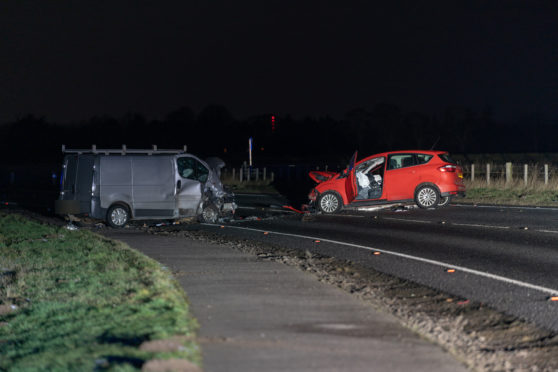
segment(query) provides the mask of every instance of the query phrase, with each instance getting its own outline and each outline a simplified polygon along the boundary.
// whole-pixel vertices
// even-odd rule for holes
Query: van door
[[[75,200],[76,186],[75,187],[76,180],[78,155],[66,155],[64,162],[64,167],[62,185],[61,192],[63,192],[62,200]]]
[[[107,209],[116,202],[122,202],[129,206],[133,209],[132,171],[132,156],[127,156],[99,155],[99,161],[98,178],[99,180],[98,189],[101,207]]]
[[[77,174],[75,184],[75,200],[79,201],[80,207],[80,213],[91,213],[92,186],[93,180],[93,166],[95,159],[94,155],[81,155],[78,157],[77,168]]]
[[[203,186],[208,179],[209,171],[200,161],[193,157],[189,156],[181,156],[176,158],[176,167],[177,171],[176,180],[176,197],[180,216],[185,217],[196,216],[200,204],[202,199],[202,190]]]
[[[172,157],[166,156],[134,156],[132,159],[132,178],[133,206],[135,217],[173,217],[175,212],[175,200],[174,167],[172,161]]]

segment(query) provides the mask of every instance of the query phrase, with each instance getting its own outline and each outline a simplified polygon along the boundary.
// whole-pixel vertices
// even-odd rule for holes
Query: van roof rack
[[[149,155],[158,154],[179,154],[187,152],[187,147],[188,146],[184,145],[183,149],[158,149],[156,145],[152,145],[152,149],[128,149],[124,143],[121,149],[98,149],[94,143],[90,149],[67,149],[65,145],[62,145],[62,153],[71,153],[82,154],[86,153],[99,154],[103,154],[107,155],[112,154],[119,154],[123,155],[130,154],[145,154]]]

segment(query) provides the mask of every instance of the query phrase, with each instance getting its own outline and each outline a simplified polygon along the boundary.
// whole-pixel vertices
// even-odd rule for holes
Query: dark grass
[[[167,271],[156,262],[120,243],[112,241],[86,231],[69,231],[63,228],[44,225],[14,214],[0,213],[0,303],[7,306],[16,305],[15,311],[0,314],[0,370],[138,370],[148,359],[170,357],[187,359],[200,364],[200,351],[193,337],[198,324],[190,315],[185,295]],[[143,341],[167,338],[175,335],[190,336],[192,341],[185,341],[183,350],[160,354],[139,351],[138,347]]]
[[[457,202],[474,203],[481,203],[501,205],[535,206],[550,207],[558,207],[558,192],[553,190],[541,190],[514,188],[480,187],[472,187],[467,189],[467,196],[464,198],[457,198]]]

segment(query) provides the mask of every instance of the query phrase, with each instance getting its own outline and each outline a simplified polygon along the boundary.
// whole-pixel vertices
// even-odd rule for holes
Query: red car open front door
[[[345,188],[345,192],[347,200],[347,203],[351,203],[356,197],[357,192],[356,188],[355,171],[355,165],[358,151],[355,151],[351,159],[347,168],[348,174],[346,178]]]

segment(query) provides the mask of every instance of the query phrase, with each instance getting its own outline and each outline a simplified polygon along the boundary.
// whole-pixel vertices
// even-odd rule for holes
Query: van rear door
[[[64,161],[63,179],[62,179],[60,200],[65,202],[55,205],[56,213],[63,214],[70,214],[91,213],[91,207],[94,155],[75,155],[69,155],[65,156]]]
[[[75,188],[77,169],[77,155],[67,155],[64,159],[64,165],[63,176],[61,188],[61,200],[74,200],[75,196]]]
[[[80,213],[91,213],[92,184],[93,182],[93,166],[95,158],[94,155],[78,155],[77,172],[75,186],[75,199],[79,201],[80,205]]]

